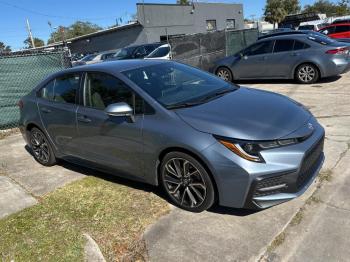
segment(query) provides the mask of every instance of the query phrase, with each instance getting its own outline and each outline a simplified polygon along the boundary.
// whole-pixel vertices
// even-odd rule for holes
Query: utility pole
[[[30,39],[32,44],[32,48],[35,48],[35,44],[33,38],[30,26],[28,18],[26,20],[27,28],[29,36]]]

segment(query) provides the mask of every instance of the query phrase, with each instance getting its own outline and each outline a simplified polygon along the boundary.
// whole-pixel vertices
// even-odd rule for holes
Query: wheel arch
[[[317,70],[319,74],[319,78],[323,77],[324,74],[323,71],[322,71],[320,66],[317,62],[313,61],[305,61],[298,63],[294,68],[292,72],[292,79],[295,79],[296,75],[296,71],[298,67],[304,64],[309,64],[314,65]]]
[[[234,79],[234,75],[232,69],[227,65],[222,65],[218,66],[215,70],[215,75],[217,75],[217,71],[218,73],[219,69],[224,68],[228,70],[231,74],[232,78],[232,82]]]
[[[160,177],[160,171],[161,163],[163,159],[168,153],[175,152],[179,152],[187,154],[196,159],[203,167],[207,172],[211,179],[212,180],[215,192],[215,202],[219,202],[219,195],[218,186],[216,181],[213,175],[213,173],[208,164],[203,159],[200,155],[188,149],[181,147],[170,147],[163,149],[159,154],[158,158],[158,162],[156,171],[157,177],[157,185],[159,185]]]

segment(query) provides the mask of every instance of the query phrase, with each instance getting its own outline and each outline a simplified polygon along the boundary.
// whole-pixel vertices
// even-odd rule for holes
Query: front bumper
[[[256,163],[243,159],[232,152],[219,143],[214,144],[202,152],[214,177],[218,191],[219,197],[219,204],[223,206],[238,208],[259,209],[267,208],[287,201],[297,197],[304,193],[314,180],[322,166],[324,161],[323,145],[325,133],[323,127],[313,118],[309,120],[315,128],[311,136],[297,144],[274,149],[266,150],[261,153],[266,163]]]

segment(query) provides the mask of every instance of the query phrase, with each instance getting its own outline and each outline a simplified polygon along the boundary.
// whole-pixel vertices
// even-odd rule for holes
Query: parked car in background
[[[111,57],[108,60],[112,61],[113,60],[136,59],[140,59],[145,57],[148,55],[157,48],[163,44],[160,43],[151,43],[153,44],[148,44],[134,45],[126,47],[121,49]]]
[[[316,21],[304,22],[299,25],[298,30],[307,30],[318,31],[322,28],[328,25],[321,20],[318,21]]]
[[[107,51],[94,54],[90,54],[77,61],[73,61],[72,65],[75,66],[85,65],[90,64],[99,63],[104,61],[110,58],[118,52],[120,50],[109,50],[111,51]]]
[[[62,159],[114,174],[161,186],[171,201],[178,206],[189,211],[198,212],[208,209],[217,201],[220,205],[238,208],[262,209],[288,201],[304,193],[318,174],[324,160],[323,146],[325,133],[322,127],[307,109],[297,102],[279,94],[237,86],[199,69],[171,61],[162,60],[125,60],[73,68],[51,75],[20,101],[20,129],[35,159],[44,166],[53,166],[57,159]]]
[[[152,52],[147,56],[146,55],[145,59],[167,59],[167,60],[171,59],[171,49],[169,44],[165,44],[160,46]]]
[[[350,23],[340,23],[338,24],[333,24],[325,27],[319,30],[319,32],[332,38],[340,38],[338,39],[345,38],[350,38]]]
[[[246,79],[295,79],[297,82],[306,84],[313,83],[321,78],[338,75],[349,71],[350,67],[349,45],[324,36],[322,34],[310,32],[306,33],[301,32],[289,34],[283,33],[270,36],[265,36],[253,44],[236,54],[217,61],[211,71],[223,79],[227,81]]]

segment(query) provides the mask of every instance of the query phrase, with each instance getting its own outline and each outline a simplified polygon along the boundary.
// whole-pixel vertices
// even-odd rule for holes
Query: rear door
[[[126,174],[142,176],[143,151],[142,134],[143,112],[143,100],[125,84],[120,80],[114,76],[105,73],[97,72],[87,72],[85,76],[83,92],[83,102],[77,112],[78,134],[79,135],[78,142],[80,149],[80,154],[83,159],[93,162],[106,168],[114,169]],[[134,108],[134,123],[128,117],[116,116],[108,116],[104,110],[108,105],[120,102],[125,102]]]
[[[68,155],[77,155],[78,152],[76,142],[77,135],[76,118],[76,112],[78,107],[77,103],[78,99],[78,91],[80,83],[81,75],[80,73],[73,73],[69,74],[65,74],[54,79],[38,91],[38,107],[43,125],[51,139],[61,152]]]
[[[274,40],[267,40],[269,41],[264,41],[256,43],[244,50],[241,58],[235,61],[233,66],[232,66],[234,77],[240,79],[265,78],[266,74],[269,69],[266,65],[270,63],[269,62],[270,56],[273,48]]]
[[[270,61],[268,65],[269,69],[265,75],[272,78],[274,77],[279,78],[289,78],[292,74],[292,72],[296,65],[302,62],[303,57],[303,53],[306,49],[310,47],[309,45],[299,40],[290,39],[279,39],[275,41],[273,52],[271,56]]]

